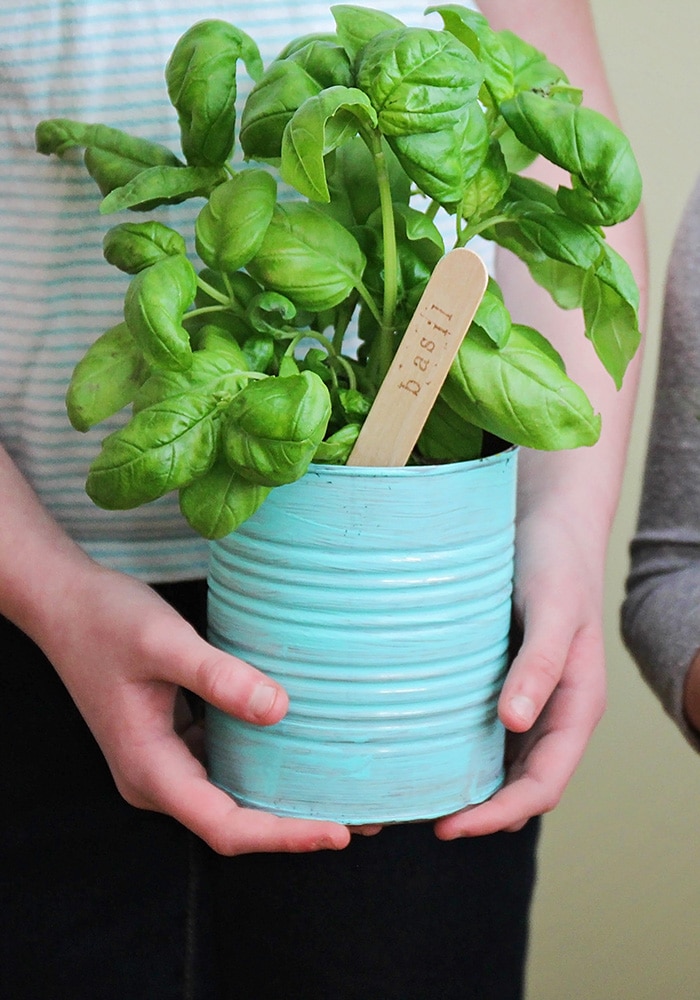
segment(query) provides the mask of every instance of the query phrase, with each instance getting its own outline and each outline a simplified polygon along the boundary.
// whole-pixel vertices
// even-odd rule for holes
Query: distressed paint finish
[[[299,482],[273,490],[261,509],[233,534],[211,545],[209,627],[212,644],[254,664],[283,684],[291,696],[288,716],[274,727],[262,728],[239,722],[210,707],[207,714],[210,778],[244,804],[286,815],[328,818],[347,823],[394,822],[433,818],[486,799],[503,781],[503,729],[496,716],[496,703],[507,665],[511,599],[517,452],[513,449],[487,459],[441,466],[388,469],[314,466]]]

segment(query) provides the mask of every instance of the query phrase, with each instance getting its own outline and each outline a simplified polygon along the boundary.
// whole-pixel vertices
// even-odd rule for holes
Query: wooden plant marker
[[[437,263],[364,423],[347,463],[353,466],[397,467],[405,465],[416,443],[486,289],[488,278],[486,267],[479,256],[468,248],[457,248],[448,253]]]

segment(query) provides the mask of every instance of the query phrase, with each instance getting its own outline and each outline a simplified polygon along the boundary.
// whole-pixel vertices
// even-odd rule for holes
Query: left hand
[[[586,548],[586,537],[576,538],[571,525],[550,519],[546,533],[535,526],[519,525],[514,602],[516,614],[523,628],[524,639],[511,667],[499,700],[499,715],[507,729],[507,774],[505,784],[490,800],[441,819],[435,823],[436,836],[444,840],[521,829],[530,818],[552,810],[557,805],[605,708],[605,671],[602,614],[602,557],[597,561]]]

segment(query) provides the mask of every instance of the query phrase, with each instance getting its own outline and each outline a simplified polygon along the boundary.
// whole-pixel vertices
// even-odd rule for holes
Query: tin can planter
[[[504,731],[495,709],[507,666],[511,608],[517,450],[513,448],[482,460],[438,466],[388,469],[314,465],[299,482],[275,489],[259,510],[235,532],[212,545],[209,585],[209,638],[214,645],[257,666],[284,686],[291,700],[287,717],[272,727],[255,727],[209,707],[206,721],[210,779],[242,804],[289,816],[330,819],[349,824],[402,822],[434,818],[487,799],[503,782]]]

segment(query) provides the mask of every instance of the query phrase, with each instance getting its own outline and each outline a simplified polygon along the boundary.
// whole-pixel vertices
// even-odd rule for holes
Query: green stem
[[[457,246],[463,246],[471,239],[490,227],[500,223],[512,221],[511,217],[504,215],[492,216],[474,224],[468,225],[459,232]]]
[[[225,306],[230,306],[231,302],[230,298],[202,279],[199,274],[197,277],[197,285],[211,298]]]
[[[327,352],[330,360],[343,369],[347,377],[349,388],[354,389],[358,388],[354,370],[350,362],[337,351],[334,345],[327,337],[315,331],[305,330],[296,335],[285,351],[286,355],[294,356],[294,352],[298,343],[306,339],[312,339],[321,344]],[[331,373],[335,379],[335,374],[332,370]]]
[[[370,363],[374,377],[380,385],[391,363],[393,355],[393,338],[398,291],[399,268],[392,194],[389,171],[381,134],[378,130],[369,134],[369,147],[374,159],[379,193],[382,225],[384,277],[384,294],[379,334],[372,345]]]
[[[441,206],[439,202],[435,200],[432,200],[425,212],[426,217],[433,222]]]
[[[361,281],[355,286],[358,293],[378,324],[378,325],[382,326],[382,314],[374,299],[362,281]]]
[[[338,309],[337,317],[332,340],[334,350],[337,354],[341,354],[346,332],[356,307],[359,296],[359,292],[355,291],[341,305]]]
[[[183,323],[195,317],[210,313],[216,313],[229,312],[231,308],[227,305],[218,305],[216,306],[210,306],[197,308],[186,312],[183,317]]]

